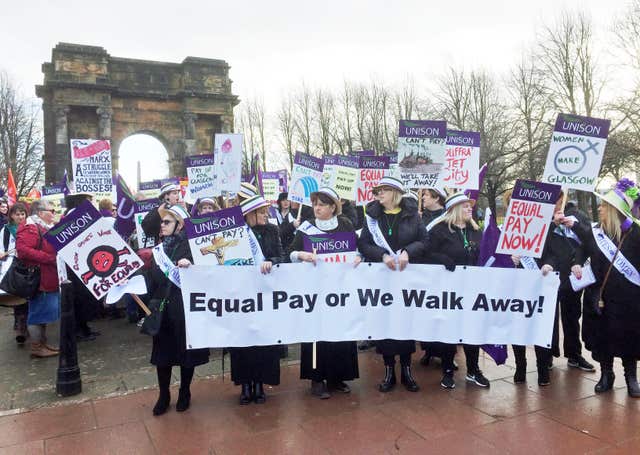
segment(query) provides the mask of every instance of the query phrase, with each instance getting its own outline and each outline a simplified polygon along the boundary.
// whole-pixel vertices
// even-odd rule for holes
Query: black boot
[[[411,365],[401,365],[401,383],[405,386],[408,391],[415,392],[419,391],[419,387],[415,380],[412,376],[411,369]]]
[[[394,366],[385,365],[385,375],[383,381],[379,385],[379,391],[385,393],[393,389],[396,383],[396,378]]]
[[[245,405],[249,404],[252,400],[252,395],[251,384],[249,383],[243,383],[241,386],[241,393],[239,401],[240,405]]]
[[[640,398],[640,386],[637,380],[637,362],[634,360],[624,360],[623,363],[625,373],[625,377],[629,396],[635,398]]]
[[[178,399],[176,403],[176,412],[184,412],[189,408],[190,404],[190,400],[191,396],[189,387],[180,387],[179,392]]]
[[[546,364],[538,364],[537,370],[538,372],[538,385],[541,386],[546,386],[550,384],[550,373],[548,367],[548,363]]]
[[[600,379],[596,385],[595,390],[596,393],[603,393],[608,391],[612,389],[614,384],[615,379],[615,375],[610,367],[605,367],[601,366],[601,375]]]
[[[254,385],[255,386],[254,391],[254,400],[256,404],[261,404],[265,403],[266,399],[266,395],[264,391],[263,383],[261,382],[255,382]]]
[[[170,403],[170,393],[169,388],[164,389],[160,389],[160,391],[158,399],[152,411],[154,416],[158,416],[164,414],[168,410]]]
[[[523,362],[518,362],[518,359],[516,359],[516,370],[514,374],[513,380],[515,384],[521,384],[526,382],[526,371],[527,367],[526,360]]]

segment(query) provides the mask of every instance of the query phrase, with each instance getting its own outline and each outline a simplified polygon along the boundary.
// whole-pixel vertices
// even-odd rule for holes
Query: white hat
[[[453,194],[452,194],[446,199],[445,206],[445,210],[448,210],[456,205],[466,202],[470,202],[472,206],[475,205],[475,201],[471,199],[463,192],[458,192]]]
[[[390,176],[386,176],[379,180],[378,184],[373,188],[374,191],[379,189],[384,186],[393,188],[399,191],[404,194],[406,191],[402,182],[398,179],[394,177]]]
[[[169,214],[177,219],[179,225],[184,225],[184,220],[190,217],[185,209],[181,205],[175,204],[168,207],[164,206],[161,206],[158,208],[158,212],[162,218],[167,214]]]
[[[241,182],[240,189],[238,193],[237,194],[240,198],[244,199],[248,199],[253,197],[256,196],[260,196],[259,192],[256,186],[253,185],[247,182]]]
[[[417,203],[418,199],[418,196],[416,192],[412,190],[408,190],[403,196],[405,198],[409,198],[414,199]]]
[[[341,200],[339,196],[336,191],[329,187],[321,187],[317,191],[310,193],[310,197],[312,200],[320,194],[323,194],[331,198],[335,205],[336,209],[335,215],[340,215],[342,212],[342,205]]]
[[[165,194],[174,191],[180,191],[180,186],[178,183],[172,182],[168,182],[161,186],[160,192],[159,199],[162,199]]]
[[[249,213],[262,207],[268,207],[270,204],[261,196],[254,196],[244,200],[240,203],[240,207],[242,211],[243,215],[247,215]]]

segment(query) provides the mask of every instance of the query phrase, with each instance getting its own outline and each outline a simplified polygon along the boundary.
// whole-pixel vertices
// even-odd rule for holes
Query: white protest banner
[[[112,163],[110,140],[80,139],[70,139],[72,162],[74,187],[76,193],[90,193],[98,200],[105,198],[113,200]]]
[[[242,150],[242,134],[225,134],[215,134],[214,153],[215,168],[214,173],[215,187],[216,191],[215,195],[228,194],[235,194],[239,191],[241,182]]]
[[[43,236],[54,248],[60,256],[93,295],[97,299],[102,298],[116,284],[126,279],[142,266],[142,261],[123,240],[113,227],[113,218],[103,218],[90,201],[85,201],[69,213],[58,223]]]
[[[448,130],[447,133],[445,153],[445,162],[440,174],[438,188],[448,188],[478,190],[479,186],[480,139],[480,133],[466,131]]]
[[[556,121],[543,174],[542,181],[547,183],[558,184],[564,187],[587,191],[594,191],[605,149],[610,126],[610,120],[585,117],[569,114],[559,114]]]
[[[536,258],[541,258],[549,224],[552,220],[555,204],[559,197],[561,190],[560,186],[538,182],[522,180],[517,180],[512,195],[506,214],[496,250],[496,253],[503,254],[525,256]]]
[[[335,174],[337,162],[337,155],[323,155],[323,169],[322,178],[320,182],[320,187],[328,187],[333,188],[335,181],[336,174]]]
[[[338,341],[372,339],[411,339],[451,343],[540,345],[549,348],[551,343],[559,279],[555,273],[544,276],[538,271],[461,266],[451,273],[441,266],[409,264],[403,272],[391,271],[383,264],[362,264],[355,269],[352,264],[332,264],[318,262],[316,266],[306,263],[280,265],[264,276],[256,267],[212,267],[195,266],[180,270],[188,348],[264,345],[319,341]]]
[[[280,171],[260,171],[260,177],[258,180],[261,186],[260,190],[264,198],[268,201],[273,202],[277,200],[280,192],[280,181],[281,176]]]
[[[446,133],[446,121],[399,120],[398,151],[398,161],[400,177],[406,188],[432,188],[436,186],[441,171],[445,161]]]
[[[156,198],[159,196],[161,187],[162,185],[161,180],[151,180],[153,181],[139,182],[138,186],[139,192],[143,193],[146,198]]]
[[[185,220],[185,229],[194,261],[198,265],[253,265],[255,262],[251,248],[248,231],[240,207],[233,207]]]
[[[291,181],[288,198],[292,201],[308,206],[312,206],[310,198],[311,193],[319,189],[319,184],[322,180],[323,166],[323,160],[301,152],[296,152],[293,165],[291,177]]]
[[[213,196],[215,192],[214,183],[214,156],[211,154],[204,154],[206,155],[190,156],[185,158],[185,164],[187,172],[188,185],[185,196],[185,201],[193,204],[199,198],[207,196]]]
[[[359,158],[357,157],[341,155],[336,155],[335,176],[332,187],[336,192],[340,198],[351,201],[355,201],[356,197],[356,193],[359,171]]]
[[[142,228],[142,222],[148,213],[150,211],[155,209],[160,205],[160,201],[157,199],[148,199],[139,201],[135,201],[134,210],[134,219],[138,245],[138,248],[151,248],[155,246],[155,238],[147,236]]]
[[[359,176],[358,181],[356,205],[361,206],[365,205],[374,200],[373,192],[373,188],[378,184],[379,180],[389,173],[390,161],[390,156],[359,156]]]
[[[62,211],[65,193],[67,187],[66,184],[53,184],[51,185],[43,186],[41,194],[42,195],[41,199],[47,201],[53,205],[57,213],[61,213]]]

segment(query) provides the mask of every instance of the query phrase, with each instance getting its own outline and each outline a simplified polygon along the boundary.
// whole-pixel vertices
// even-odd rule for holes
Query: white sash
[[[304,221],[298,228],[298,230],[307,235],[315,235],[324,234],[325,232],[321,230],[312,224],[308,221]]]
[[[524,269],[531,270],[540,270],[535,260],[531,257],[525,256],[521,256],[520,258],[520,262],[522,265]]]
[[[613,242],[604,232],[600,227],[593,227],[592,230],[595,241],[604,256],[611,262],[616,255],[614,264],[613,265],[625,278],[636,286],[640,286],[640,274],[630,262],[623,256],[622,252],[618,252],[617,256],[616,256],[617,247]]]
[[[292,223],[296,220],[295,219],[291,213],[290,211],[287,216],[288,221],[291,223]]]
[[[444,218],[446,212],[433,219],[426,227],[426,231],[428,232],[437,224]]]
[[[248,237],[253,258],[256,265],[260,266],[265,260],[264,256],[257,238],[250,227],[246,226]]]
[[[153,256],[156,263],[160,269],[169,279],[173,283],[177,286],[181,288],[179,272],[179,269],[166,254],[163,249],[162,243],[161,243],[152,249]]]
[[[372,236],[375,243],[380,247],[386,250],[388,254],[395,258],[396,258],[399,253],[394,253],[392,249],[383,235],[380,229],[377,221],[368,215],[365,215],[367,226]]]

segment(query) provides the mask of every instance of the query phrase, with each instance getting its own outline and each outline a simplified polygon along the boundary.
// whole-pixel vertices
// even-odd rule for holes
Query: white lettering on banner
[[[455,272],[446,271],[442,266],[409,264],[403,272],[392,272],[383,264],[362,264],[356,268],[349,264],[327,264],[320,262],[315,267],[310,264],[281,264],[264,276],[255,267],[220,267],[194,266],[180,270],[188,348],[284,344],[301,342],[376,339],[411,339],[452,343],[541,345],[547,347],[551,341],[559,280],[556,274],[543,275],[538,271],[474,267],[458,267]]]

